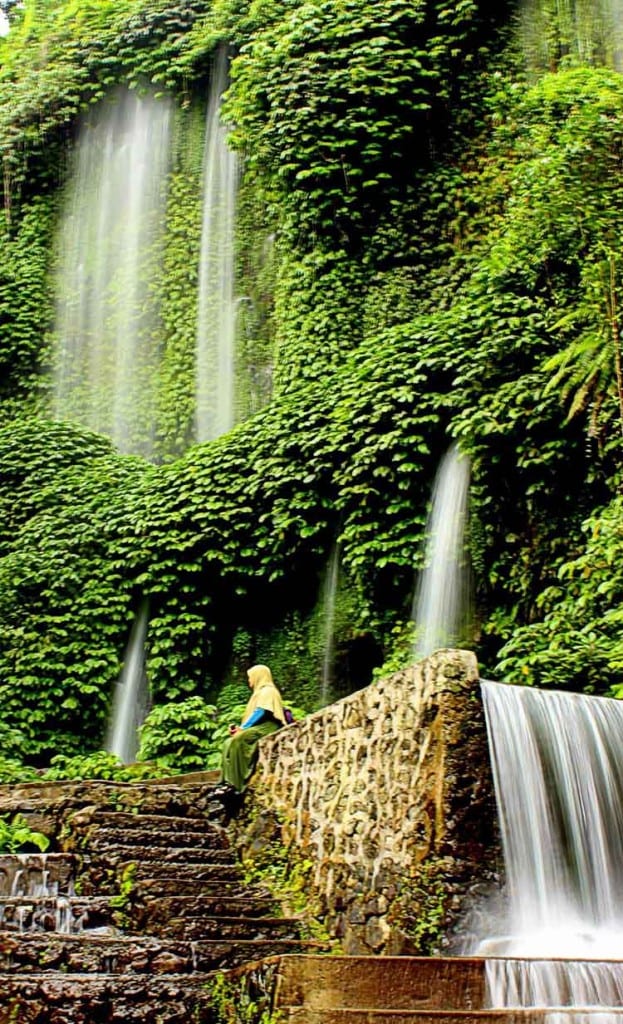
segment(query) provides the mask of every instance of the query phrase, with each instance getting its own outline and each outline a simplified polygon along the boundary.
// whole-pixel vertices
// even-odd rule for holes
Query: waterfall
[[[80,132],[62,216],[58,242],[54,371],[54,418],[71,420],[111,437],[121,451],[151,456],[156,412],[157,378],[159,360],[158,313],[153,291],[161,250],[169,163],[171,108],[167,101],[121,91],[99,108]]]
[[[329,702],[333,670],[336,600],[338,587],[340,554],[339,545],[336,543],[328,567],[325,580],[323,598],[323,623],[324,641],[321,688],[321,703],[323,707]]]
[[[442,460],[433,488],[431,508],[426,529],[426,545],[423,571],[420,577],[414,602],[413,615],[416,633],[415,656],[417,661],[441,648],[455,646],[465,641],[470,615],[470,577],[468,561],[465,551],[465,536],[467,523],[470,471],[469,459],[460,453],[454,444]]]
[[[623,767],[620,754],[623,731],[623,704],[615,700],[483,682],[482,687],[506,870],[508,905],[505,921],[499,923],[499,934],[482,943],[478,952],[501,954],[512,959],[487,961],[490,1006],[600,1007],[599,1022],[606,1024],[603,1008],[622,1005],[623,981],[619,964],[604,962],[623,956]]]
[[[145,641],[148,618],[148,602],[144,602],[140,609],[133,627],[125,654],[122,672],[115,689],[112,713],[104,749],[118,757],[125,763],[131,763],[135,759],[139,746],[138,731],[146,715],[148,700],[148,690],[145,669]]]
[[[196,440],[203,441],[216,438],[231,428],[235,421],[235,349],[237,304],[234,295],[234,228],[238,171],[236,155],[227,147],[226,132],[220,120],[221,98],[227,84],[227,55],[225,49],[220,50],[215,63],[207,112],[203,172],[203,214],[199,274],[198,315],[196,350]]]

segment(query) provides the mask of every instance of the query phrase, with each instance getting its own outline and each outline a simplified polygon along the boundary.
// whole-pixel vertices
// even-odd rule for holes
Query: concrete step
[[[283,959],[279,966],[280,979],[277,991],[277,1005],[282,1009],[290,1008],[316,1012],[345,1008],[352,1010],[363,1008],[369,1013],[375,1008],[388,1010],[445,1010],[449,1009],[480,1010],[485,1004],[485,980],[484,961],[480,958],[453,958],[346,956],[291,956]]]
[[[147,974],[117,975],[88,974],[79,976],[55,975],[34,973],[27,976],[0,974],[0,1024],[17,1021],[21,1024],[103,1024],[108,1021],[117,1024],[145,1024],[154,1020],[161,1024],[186,1024],[190,1021],[208,1020],[210,977],[204,974],[169,975],[165,977]]]
[[[578,1007],[510,1009],[486,1009],[486,962],[483,958],[403,957],[330,957],[307,955],[292,955],[281,958],[277,967],[278,981],[274,1004],[290,1024],[547,1024],[556,1018],[557,1024],[578,1024],[587,1013],[606,1014],[594,1020],[623,1021],[623,1007],[590,1009]]]
[[[70,935],[30,933],[19,935],[9,932],[0,932],[0,972],[23,973],[40,972],[44,970],[73,974],[95,973],[100,974],[152,973],[158,975],[206,972],[237,967],[249,962],[290,953],[320,951],[320,944],[284,938],[240,938],[191,941],[138,936],[116,936]]]

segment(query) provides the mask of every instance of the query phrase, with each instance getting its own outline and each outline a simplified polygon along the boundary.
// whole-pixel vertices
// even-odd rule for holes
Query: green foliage
[[[131,906],[137,883],[137,875],[138,867],[136,862],[129,862],[123,866],[118,879],[118,891],[110,899],[110,906],[114,909],[113,920],[118,928],[129,930],[132,924],[131,915]]]
[[[100,750],[91,754],[70,756],[63,754],[58,754],[51,758],[50,765],[40,777],[47,781],[68,780],[92,780],[97,779],[124,782],[138,782],[143,779],[158,778],[170,773],[169,765],[164,762],[153,761],[143,764],[125,765],[116,755]]]
[[[15,783],[36,781],[39,777],[38,771],[34,768],[23,763],[17,758],[4,755],[0,759],[0,783],[6,783],[10,784]]]
[[[256,987],[251,976],[243,974],[240,979],[228,978],[224,973],[213,975],[209,988],[210,1000],[215,1024],[284,1024],[285,1018],[281,1011],[271,1009],[272,992],[265,982]]]
[[[324,913],[320,899],[310,899],[309,880],[315,863],[302,855],[293,843],[287,847],[282,842],[282,816],[280,812],[262,812],[253,807],[246,823],[252,838],[243,860],[245,883],[265,886],[286,915],[296,915],[299,919],[301,937],[319,942],[337,954],[340,950],[339,942],[329,935],[324,919]]]
[[[0,852],[7,853],[14,853],[24,851],[30,851],[34,848],[41,852],[45,852],[49,845],[49,838],[42,833],[31,829],[23,815],[17,814],[11,818],[0,818]]]
[[[377,681],[385,676],[402,670],[409,666],[413,661],[415,642],[415,624],[412,619],[407,622],[397,622],[391,630],[387,639],[387,655],[382,665],[375,668],[372,680]]]
[[[509,53],[494,61],[494,20],[508,18],[510,4],[494,15],[470,0],[452,6],[433,0],[305,0],[123,1],[30,0],[12,11],[12,29],[0,46],[0,147],[5,219],[0,236],[0,400],[0,695],[11,756],[44,762],[61,748],[69,756],[98,746],[135,611],[148,598],[147,660],[154,701],[163,710],[206,692],[219,708],[219,718],[193,732],[163,718],[160,739],[186,765],[212,763],[232,702],[216,700],[222,684],[255,659],[272,665],[287,701],[314,706],[322,641],[321,582],[336,543],[344,589],[337,608],[337,686],[361,685],[348,668],[358,642],[366,646],[367,669],[408,659],[407,626],[432,478],[452,436],[474,457],[472,552],[479,586],[480,660],[505,672],[523,675],[520,660],[539,658],[539,679],[595,688],[617,685],[616,592],[601,606],[581,573],[573,611],[569,663],[556,656],[557,572],[583,556],[582,522],[612,502],[620,482],[621,377],[619,329],[623,85],[620,76],[596,67],[565,68],[527,87]],[[163,348],[157,455],[170,464],[156,467],[117,455],[108,442],[86,431],[29,417],[43,404],[51,318],[50,253],[67,153],[80,111],[119,83],[172,91],[176,104],[176,129],[160,280]],[[238,411],[243,421],[225,437],[190,449],[204,95],[216,46],[228,39],[232,45],[232,82],[226,106],[243,167],[236,273],[244,314],[238,373],[258,372]],[[573,673],[594,652],[596,671]],[[620,511],[612,504],[612,537]]]
[[[0,693],[7,721],[24,734],[24,749],[31,754],[54,754],[60,743],[67,752],[76,752],[84,745],[96,746],[104,727],[113,686],[119,674],[131,616],[131,589],[120,565],[111,560],[110,538],[121,528],[132,529],[127,490],[145,470],[142,461],[113,456],[109,441],[64,425],[26,419],[0,430],[0,499],[3,527],[0,537]]]
[[[609,692],[611,696],[623,697],[623,642],[622,638],[623,572],[621,568],[623,551],[623,500],[619,494],[605,508],[592,515],[583,525],[584,540],[573,558],[561,561],[553,583],[538,597],[542,620],[517,630],[499,653],[498,677],[513,682],[562,687],[593,693]]]
[[[512,113],[495,137],[492,153],[505,174],[499,179],[507,195],[488,239],[489,251],[481,257],[452,312],[462,337],[452,399],[458,411],[454,429],[476,458],[474,498],[481,578],[486,660],[491,647],[510,637],[517,626],[540,617],[539,594],[552,584],[556,565],[576,550],[582,521],[591,507],[606,500],[620,470],[620,418],[618,409],[617,356],[618,323],[612,316],[618,300],[618,270],[609,257],[611,241],[621,229],[623,209],[618,176],[611,172],[621,153],[620,116],[623,94],[619,77],[603,70],[580,69],[543,77],[538,85],[517,97]],[[593,353],[591,369],[582,363],[587,350]],[[573,418],[569,420],[561,400],[572,405]],[[513,465],[513,477],[503,468]]]
[[[27,170],[29,164],[41,163],[46,145],[48,162],[53,154],[49,150],[50,139],[56,147],[60,135],[85,105],[99,100],[112,85],[122,81],[135,86],[147,79],[167,88],[183,85],[185,71],[179,68],[189,31],[209,7],[207,0],[182,0],[176,5],[167,0],[91,0],[78,4],[73,0],[60,4],[45,4],[38,0],[27,0],[22,9],[22,16],[0,45],[0,150],[3,156],[5,209],[10,212],[22,193],[28,189]]]
[[[404,930],[412,940],[418,955],[427,956],[438,954],[443,936],[448,902],[448,895],[444,880],[444,861],[432,861],[421,864],[415,877],[405,883],[405,891],[400,894],[392,909],[392,916],[397,916],[400,928]]]
[[[149,761],[157,758],[160,765],[179,772],[201,770],[211,767],[210,756],[213,752],[213,742],[216,725],[216,707],[208,704],[198,695],[177,703],[170,703],[157,706],[150,711],[140,730],[140,748],[138,754],[138,761]]]
[[[476,26],[476,4],[463,0],[452,8],[424,0],[415,4],[400,0],[335,3],[308,2],[267,5],[265,0],[254,0],[244,22],[245,42],[233,66],[228,115],[234,125],[233,141],[247,152],[259,175],[267,175],[284,208],[291,231],[305,234],[308,241],[327,236],[352,244],[376,222],[380,209],[396,201],[408,166],[429,162],[430,113],[439,115],[442,102],[448,98],[449,82],[464,58],[467,43]]]
[[[137,761],[156,762],[162,775],[164,769],[174,772],[186,772],[212,770],[220,767],[222,745],[229,736],[229,725],[241,723],[247,701],[232,701],[226,688],[220,699],[219,708],[206,702],[198,695],[177,703],[169,703],[153,707],[140,730],[140,746]],[[306,712],[300,708],[292,708],[296,719],[305,717]]]
[[[0,222],[0,400],[0,417],[5,423],[27,397],[36,399],[40,384],[37,375],[46,358],[45,333],[49,326],[52,299],[48,279],[54,208],[50,199],[36,198],[23,209],[19,224],[11,232],[5,220]]]
[[[163,458],[170,458],[186,450],[194,437],[194,409],[195,393],[194,358],[197,324],[196,296],[197,292],[201,222],[201,165],[204,137],[204,113],[199,104],[194,104],[183,112],[178,112],[175,136],[176,166],[169,179],[164,253],[159,291],[153,298],[161,310],[163,334],[166,340],[160,363],[159,376],[156,453]]]

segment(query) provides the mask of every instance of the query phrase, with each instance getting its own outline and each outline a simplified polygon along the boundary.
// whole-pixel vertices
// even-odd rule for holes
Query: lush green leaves
[[[26,4],[2,47],[0,126],[6,221],[0,244],[0,359],[5,370],[0,458],[0,691],[5,721],[19,732],[6,749],[44,761],[61,745],[67,754],[97,747],[135,611],[148,598],[147,664],[154,699],[153,744],[173,763],[200,768],[213,761],[223,723],[205,702],[254,659],[270,663],[290,703],[311,702],[322,670],[321,591],[331,553],[338,544],[343,608],[339,621],[340,686],[366,682],[350,666],[358,643],[370,664],[402,650],[434,468],[453,435],[474,458],[472,545],[479,590],[482,659],[492,667],[504,642],[503,671],[549,684],[566,674],[575,686],[617,685],[617,571],[584,572],[599,548],[583,539],[581,522],[612,500],[620,474],[619,242],[623,227],[621,175],[623,90],[619,76],[593,67],[557,72],[528,87],[503,64],[484,70],[492,39],[476,3],[228,0],[171,5],[161,0]],[[49,252],[65,148],[80,109],[118,82],[137,85],[147,79],[174,92],[178,107],[159,298],[163,349],[158,447],[167,465],[152,467],[117,455],[106,441],[76,428],[22,417],[42,400],[37,372],[46,362],[51,309]],[[225,37],[233,43],[232,82],[226,109],[244,162],[236,266],[245,337],[241,363],[257,372],[257,389],[240,403],[244,421],[222,439],[190,449],[203,108],[208,63]],[[578,565],[571,610],[556,573]],[[606,516],[612,553],[621,511],[615,502]]]
[[[25,818],[18,813],[12,819],[0,818],[0,852],[15,853],[21,851],[34,851],[45,852],[49,845],[49,838],[42,833],[30,828]]]

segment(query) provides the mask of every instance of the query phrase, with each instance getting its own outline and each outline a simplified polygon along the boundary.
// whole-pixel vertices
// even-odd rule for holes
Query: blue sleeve
[[[263,709],[257,708],[246,721],[242,724],[241,728],[246,729],[258,724],[266,718],[267,712]]]

